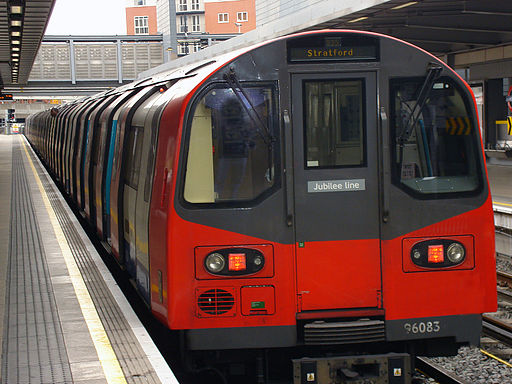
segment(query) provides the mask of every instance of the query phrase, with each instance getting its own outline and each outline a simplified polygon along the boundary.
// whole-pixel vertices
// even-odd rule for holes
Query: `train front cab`
[[[157,316],[165,316],[171,329],[184,329],[189,350],[326,346],[346,351],[358,349],[433,354],[453,354],[460,344],[478,344],[482,313],[496,309],[494,240],[491,202],[473,97],[468,87],[451,69],[427,53],[398,40],[378,35],[330,31],[305,34],[278,40],[250,50],[211,73],[219,63],[208,66],[195,78],[181,80],[178,84],[195,89],[194,95],[178,95],[162,114],[160,140],[174,142],[182,131],[181,152],[170,170],[166,158],[170,150],[159,152],[149,235],[161,236],[162,210],[167,198],[159,168],[170,172],[175,187],[170,198],[175,212],[168,219],[166,271],[159,270],[158,249],[152,249],[152,307],[159,308]],[[185,113],[182,126],[171,111],[180,106]]]

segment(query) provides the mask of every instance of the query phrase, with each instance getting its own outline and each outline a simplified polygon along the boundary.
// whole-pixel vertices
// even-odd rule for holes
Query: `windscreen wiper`
[[[409,139],[415,126],[420,118],[421,112],[433,88],[434,83],[439,77],[443,69],[441,65],[437,63],[429,63],[427,70],[427,74],[416,99],[416,102],[412,108],[408,119],[405,125],[405,128],[397,139],[400,148],[399,163],[400,170],[403,162],[403,155],[404,145]]]
[[[233,68],[231,68],[229,73],[224,74],[224,79],[229,85],[236,97],[256,127],[257,132],[261,137],[268,148],[268,178],[270,182],[273,178],[273,144],[275,140],[271,134],[269,128],[257,111],[250,97],[240,83],[236,74]]]

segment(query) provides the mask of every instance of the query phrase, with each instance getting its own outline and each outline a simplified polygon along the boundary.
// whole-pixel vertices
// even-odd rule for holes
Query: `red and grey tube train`
[[[379,34],[356,31],[326,30],[290,35],[205,60],[29,117],[25,135],[117,260],[126,267],[154,315],[171,330],[181,330],[188,350],[278,349],[327,346],[330,352],[358,350],[418,354],[452,353],[460,345],[479,342],[482,313],[496,310],[495,260],[492,206],[474,97],[469,87],[453,70],[432,55],[405,42]],[[321,376],[319,364],[317,376],[307,376],[308,383]]]

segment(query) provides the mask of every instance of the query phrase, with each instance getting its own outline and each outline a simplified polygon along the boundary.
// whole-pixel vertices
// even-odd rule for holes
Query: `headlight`
[[[219,253],[213,253],[209,255],[208,255],[205,261],[205,265],[208,270],[209,271],[213,273],[217,273],[223,270],[226,263],[224,257],[224,256]]]
[[[450,261],[455,264],[459,263],[463,260],[465,256],[465,252],[464,248],[461,244],[457,243],[453,243],[448,247],[447,252],[447,256]]]

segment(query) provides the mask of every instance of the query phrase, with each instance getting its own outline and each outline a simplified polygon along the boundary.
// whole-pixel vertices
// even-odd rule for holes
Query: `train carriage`
[[[474,98],[468,85],[443,62],[412,45],[387,36],[357,31],[326,30],[291,35],[195,63],[83,101],[60,112],[65,134],[57,137],[77,144],[53,146],[48,134],[57,118],[46,113],[31,117],[27,123],[26,136],[52,169],[55,156],[77,160],[69,192],[118,261],[124,265],[153,314],[171,330],[182,333],[183,349],[206,362],[212,350],[219,361],[223,351],[267,350],[266,355],[286,350],[295,358],[295,383],[307,382],[308,373],[318,372],[312,381],[345,380],[341,368],[326,374],[325,366],[350,367],[362,377],[379,371],[404,372],[390,382],[407,382],[411,355],[453,355],[461,345],[479,343],[482,313],[496,310],[494,235],[492,207]],[[351,355],[371,355],[373,363],[357,364]],[[66,174],[66,166],[57,165],[57,174]],[[337,357],[322,358],[324,351]]]

